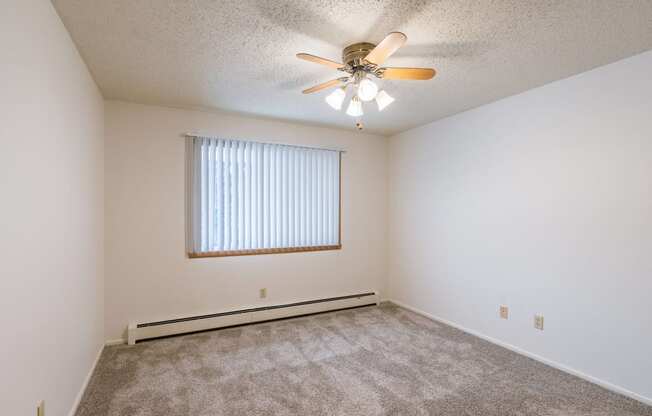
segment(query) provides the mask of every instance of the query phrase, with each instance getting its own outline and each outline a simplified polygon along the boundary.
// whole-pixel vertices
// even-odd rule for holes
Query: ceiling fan
[[[436,72],[433,68],[413,68],[381,67],[385,60],[399,49],[407,41],[407,36],[400,32],[391,32],[377,45],[366,42],[357,43],[347,46],[342,53],[342,63],[305,53],[297,53],[297,58],[316,63],[350,74],[303,90],[304,95],[335,87],[340,87],[326,97],[326,101],[330,106],[339,111],[342,107],[349,84],[353,87],[354,94],[346,111],[347,115],[357,118],[356,127],[361,130],[363,126],[359,118],[363,115],[363,102],[367,102],[375,99],[380,112],[395,100],[384,90],[379,90],[378,85],[371,80],[372,76],[380,79],[401,80],[429,80],[435,76]]]

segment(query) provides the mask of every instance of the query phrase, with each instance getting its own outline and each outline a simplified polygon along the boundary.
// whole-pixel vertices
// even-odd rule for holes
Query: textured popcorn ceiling
[[[641,52],[652,48],[652,0],[412,0],[300,0],[219,0],[52,0],[106,98],[189,108],[212,108],[309,123],[353,128],[353,119],[326,106],[323,92],[304,97],[299,91],[314,84],[340,76],[340,72],[296,59],[296,52],[307,52],[339,61],[343,46],[361,41],[379,42],[389,31],[402,31],[408,35],[407,45],[385,63],[389,66],[433,66],[440,73],[431,81],[383,81],[383,86],[397,101],[381,114],[370,104],[363,119],[369,132],[392,134]]]

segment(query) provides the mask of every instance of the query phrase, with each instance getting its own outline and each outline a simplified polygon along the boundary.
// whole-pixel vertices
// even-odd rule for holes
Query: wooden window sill
[[[188,257],[192,259],[195,258],[224,257],[254,255],[277,254],[289,253],[310,252],[318,251],[337,250],[341,249],[341,244],[336,245],[303,247],[274,248],[246,250],[236,250],[218,251],[194,253],[188,253]]]

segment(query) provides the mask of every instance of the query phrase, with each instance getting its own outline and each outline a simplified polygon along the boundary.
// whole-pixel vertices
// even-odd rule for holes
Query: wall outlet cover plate
[[[500,308],[500,317],[503,319],[508,319],[508,307],[503,305],[501,305]]]

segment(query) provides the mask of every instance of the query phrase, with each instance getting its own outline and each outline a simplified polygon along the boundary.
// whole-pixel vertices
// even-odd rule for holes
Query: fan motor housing
[[[361,66],[364,58],[374,49],[376,45],[371,43],[366,42],[356,43],[348,46],[343,50],[342,57],[343,63],[352,67]]]

